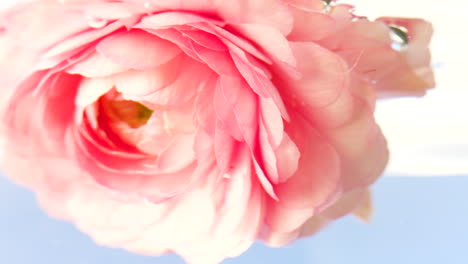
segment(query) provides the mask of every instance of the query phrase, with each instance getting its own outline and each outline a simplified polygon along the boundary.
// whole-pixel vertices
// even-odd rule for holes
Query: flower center
[[[145,125],[153,113],[153,111],[141,103],[129,100],[104,100],[104,106],[107,111],[107,114],[113,119],[121,121],[127,124],[133,128],[137,128]]]

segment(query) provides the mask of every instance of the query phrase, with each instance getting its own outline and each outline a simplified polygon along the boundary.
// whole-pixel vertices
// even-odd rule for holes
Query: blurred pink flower
[[[376,96],[420,95],[434,85],[427,47],[432,27],[423,20],[382,18],[374,22],[352,15],[352,7],[316,0],[116,0],[43,0],[24,3],[1,13],[0,63],[4,150],[3,167],[12,179],[36,191],[39,201],[51,215],[73,222],[100,244],[152,255],[175,252],[191,263],[211,264],[241,254],[258,238],[273,246],[284,245],[299,237],[310,235],[334,219],[352,212],[366,219],[371,213],[370,197],[367,189],[382,173],[388,158],[385,140],[373,117]],[[398,50],[393,47],[392,33],[400,37],[401,46]]]

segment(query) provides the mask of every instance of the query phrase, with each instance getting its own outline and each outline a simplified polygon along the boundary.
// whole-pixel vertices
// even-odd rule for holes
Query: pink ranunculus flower
[[[351,6],[316,0],[37,0],[23,3],[1,13],[0,53],[3,160],[3,168],[13,180],[34,190],[42,206],[53,216],[74,222],[80,230],[92,236],[99,244],[151,255],[175,252],[191,264],[214,264],[243,253],[257,238],[272,246],[280,246],[315,232],[334,219],[352,212],[364,218],[369,216],[371,207],[368,188],[381,174],[387,162],[388,155],[385,140],[373,117],[374,105],[378,96],[420,95],[434,85],[427,45],[431,34],[431,26],[423,20],[384,18],[374,21],[353,15]],[[394,49],[392,33],[400,36],[402,48]]]

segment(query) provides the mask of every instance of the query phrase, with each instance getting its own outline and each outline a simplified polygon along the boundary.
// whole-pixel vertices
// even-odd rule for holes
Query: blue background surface
[[[288,247],[279,249],[268,248],[258,243],[240,257],[226,260],[223,264],[268,264],[301,263],[328,264],[355,263],[363,264],[390,263],[434,263],[464,264],[468,263],[468,176],[457,177],[414,178],[400,177],[384,177],[374,187],[375,214],[371,225],[364,224],[352,217],[345,217],[314,237],[300,240]],[[117,249],[111,249],[98,246],[89,238],[75,229],[71,224],[49,218],[38,208],[32,193],[11,183],[4,177],[0,175],[0,263],[17,264],[158,264],[180,264],[184,263],[178,256],[150,257],[140,256]]]

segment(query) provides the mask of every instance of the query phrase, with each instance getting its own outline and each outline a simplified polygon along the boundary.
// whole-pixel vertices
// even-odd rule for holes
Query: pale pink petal
[[[225,198],[219,208],[216,223],[210,233],[211,237],[204,236],[195,242],[181,248],[179,252],[191,261],[194,260],[200,263],[217,263],[227,256],[233,257],[237,256],[246,250],[255,240],[258,234],[263,217],[262,200],[262,194],[257,183],[251,180],[252,174],[250,163],[249,151],[244,147],[238,151],[239,154],[233,162],[234,167],[230,174],[231,178],[223,180],[223,184],[227,187],[216,191],[222,192]]]
[[[28,45],[28,49],[42,51],[73,35],[89,28],[85,15],[78,10],[74,10],[65,5],[53,1],[45,3],[27,3],[21,4],[7,11],[6,14],[2,14],[2,25],[7,29],[10,36],[23,45]]]
[[[176,203],[170,204],[171,208],[162,221],[155,222],[153,225],[147,227],[139,236],[136,240],[126,243],[126,247],[138,252],[154,255],[159,255],[160,249],[165,248],[175,250],[188,242],[194,241],[194,239],[207,232],[212,228],[215,218],[215,208],[207,192],[199,191],[189,192],[182,196]],[[186,221],[190,221],[189,225]]]
[[[331,220],[327,218],[320,215],[318,215],[310,218],[306,221],[300,229],[300,237],[305,237],[313,235],[320,231],[324,228],[329,224],[330,224]]]
[[[199,62],[204,63],[199,57],[193,49],[192,43],[194,42],[189,38],[185,37],[184,37],[181,31],[174,29],[170,28],[168,29],[145,29],[147,32],[155,35],[163,39],[165,39],[175,44],[182,50],[184,54],[193,59]]]
[[[341,58],[330,51],[312,43],[291,43],[291,46],[298,60],[298,67],[303,76],[300,80],[292,80],[279,86],[280,90],[283,86],[291,88],[284,91],[284,95],[290,99],[289,103],[295,108],[299,109],[304,112],[309,120],[319,126],[332,127],[336,127],[349,120],[354,106],[352,97],[347,89],[350,82],[350,73],[347,65]]]
[[[342,217],[346,215],[356,209],[365,198],[367,193],[367,189],[358,189],[348,192],[341,196],[339,200],[319,214],[329,219],[334,219]]]
[[[291,243],[292,242],[297,239],[300,233],[299,230],[295,230],[291,232],[270,232],[262,238],[263,240],[268,246],[273,247],[281,247]]]
[[[326,4],[324,1],[320,0],[284,0],[287,4],[295,8],[311,11],[324,11]],[[333,1],[335,0],[331,0]]]
[[[367,189],[363,195],[363,197],[357,207],[352,212],[354,216],[367,223],[370,223],[373,213],[372,198],[371,191]]]
[[[65,71],[72,74],[78,74],[90,78],[99,77],[103,77],[123,72],[128,70],[129,68],[112,62],[100,54],[95,52],[88,57],[81,61],[73,65]]]
[[[179,69],[183,65],[181,56],[159,67],[147,70],[132,70],[112,76],[110,77],[115,85],[116,90],[122,94],[124,98],[133,99],[132,96],[146,95],[163,88],[173,83],[177,78],[180,73]]]
[[[275,201],[272,199],[267,200],[267,209],[265,217],[265,222],[268,227],[269,232],[266,233],[274,232],[285,233],[293,232],[302,226],[306,220],[313,216],[316,212],[316,210],[309,208],[289,208],[282,205],[281,202]]]
[[[195,158],[195,153],[193,148],[195,135],[193,134],[189,134],[187,135],[182,135],[178,136],[175,140],[159,157],[157,163],[159,170],[163,173],[168,173],[178,171],[188,166],[194,162]]]
[[[216,75],[206,66],[187,57],[183,63],[184,70],[180,72],[175,81],[167,86],[152,93],[144,96],[138,95],[134,98],[127,94],[126,97],[135,100],[142,101],[146,105],[151,105],[153,104],[169,106],[178,106],[186,104],[191,100],[195,98],[201,89],[211,89],[211,87],[206,87]],[[190,86],[190,90],[186,88]]]
[[[183,25],[203,22],[207,22],[215,24],[224,25],[221,21],[211,19],[201,16],[184,12],[164,12],[150,16],[147,16],[142,19],[141,22],[134,26],[134,28],[151,29],[162,29],[171,27],[179,25]]]
[[[115,20],[127,17],[136,16],[140,15],[148,11],[143,5],[137,5],[129,3],[121,2],[108,2],[96,1],[93,3],[89,3],[90,1],[88,0],[86,4],[82,7],[87,17],[91,18],[107,20]],[[70,0],[64,0],[68,2]]]
[[[322,12],[318,12],[296,8],[291,8],[291,11],[294,15],[294,26],[292,32],[288,36],[288,40],[297,42],[302,41],[310,42],[319,40],[325,37],[331,33],[336,30],[336,23],[334,19],[328,15]]]
[[[287,181],[297,170],[299,165],[299,161],[301,154],[296,144],[291,140],[289,136],[285,133],[281,142],[281,143],[275,151],[276,159],[277,157],[277,166],[279,177],[279,182],[281,183]]]
[[[81,120],[83,112],[82,112],[86,106],[90,105],[98,100],[102,96],[113,88],[113,83],[111,79],[107,78],[83,78],[79,86],[77,94],[75,100],[75,104],[79,109],[76,113],[77,120]]]
[[[73,55],[68,54],[71,50],[72,52],[77,53],[87,47],[87,45],[119,29],[128,25],[134,24],[136,22],[136,18],[129,18],[116,21],[102,28],[88,30],[65,39],[58,44],[52,47],[42,54],[43,59],[59,58],[66,59]]]
[[[132,31],[115,33],[105,38],[96,45],[96,50],[105,57],[117,64],[131,68],[141,70],[150,69],[164,64],[175,58],[181,51],[177,46],[163,39],[158,38],[153,35],[141,30],[130,30]]]
[[[198,12],[209,13],[207,14],[213,13],[228,23],[252,23],[265,24],[278,29],[285,35],[290,32],[292,24],[292,18],[287,7],[282,1],[276,0],[258,0],[254,1],[246,0],[183,0],[179,1],[165,0],[149,0],[148,3],[157,10],[169,10],[188,11],[196,13]],[[183,22],[183,17],[179,19]]]
[[[361,102],[356,108],[361,110],[354,111],[354,116],[351,118],[352,122],[342,126],[338,129],[333,129],[326,132],[330,141],[335,147],[342,158],[341,169],[344,173],[343,178],[343,183],[345,190],[351,190],[358,187],[364,187],[374,182],[382,173],[388,161],[389,154],[386,141],[380,129],[376,124],[372,115],[372,111],[366,103]],[[351,138],[354,140],[349,140]]]

